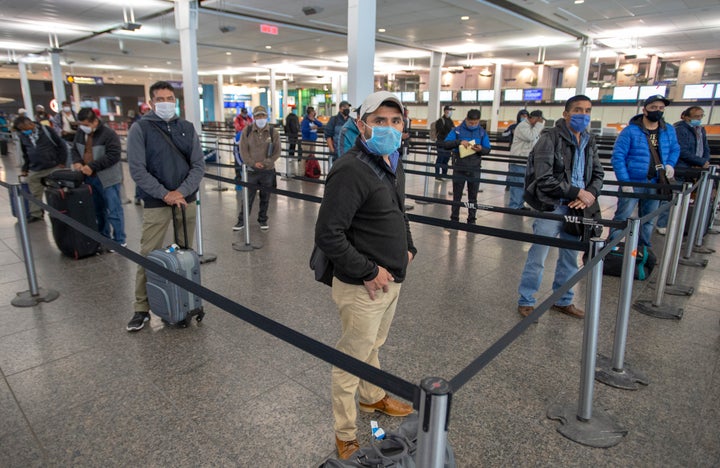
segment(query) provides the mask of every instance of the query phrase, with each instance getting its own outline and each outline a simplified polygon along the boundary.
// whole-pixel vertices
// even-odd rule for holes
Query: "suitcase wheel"
[[[186,328],[189,326],[190,322],[188,318],[185,319],[177,323],[177,327],[182,328]]]
[[[198,323],[202,321],[204,317],[205,313],[205,312],[201,310],[197,315],[196,318],[196,320]]]

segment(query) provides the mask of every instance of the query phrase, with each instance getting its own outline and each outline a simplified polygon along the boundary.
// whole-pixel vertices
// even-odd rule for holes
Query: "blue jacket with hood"
[[[648,173],[652,158],[648,142],[648,132],[642,125],[643,114],[639,114],[631,119],[628,126],[619,134],[614,146],[611,161],[617,181],[626,182],[648,182]],[[664,121],[660,121],[658,138],[659,154],[663,164],[675,167],[679,157],[680,148],[677,139],[675,130],[672,125],[667,125]],[[657,182],[657,178],[653,178],[649,182]]]

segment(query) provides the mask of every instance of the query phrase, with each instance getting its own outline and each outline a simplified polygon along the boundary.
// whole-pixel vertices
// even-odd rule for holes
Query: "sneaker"
[[[150,317],[148,312],[135,312],[134,315],[126,327],[126,331],[132,332],[141,330],[144,326],[145,322],[149,321]]]
[[[107,250],[109,251],[107,252],[111,253],[115,253],[116,251],[115,249],[111,248]],[[121,244],[120,245],[120,246],[126,248],[128,244],[126,242]]]
[[[657,227],[656,230],[657,233],[661,235],[666,235],[667,229],[666,227]]]
[[[265,231],[269,230],[269,226],[268,226],[267,222],[260,222],[260,229],[264,231]]]
[[[244,222],[242,221],[238,221],[238,223],[233,227],[233,231],[240,231],[244,229]]]

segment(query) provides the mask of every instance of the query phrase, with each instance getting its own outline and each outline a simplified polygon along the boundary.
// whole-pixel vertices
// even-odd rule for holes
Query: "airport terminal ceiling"
[[[580,42],[584,36],[593,41],[592,59],[612,65],[618,56],[635,56],[638,62],[656,54],[661,60],[720,57],[720,1],[712,0],[377,0],[375,74],[412,74],[429,68],[431,50],[447,53],[445,67],[491,67],[495,63],[531,66],[538,60],[539,47],[544,47],[545,65],[560,67],[577,62]],[[173,2],[164,0],[0,0],[0,78],[18,78],[18,59],[30,63],[30,79],[51,79],[47,50],[53,45],[60,49],[64,74],[103,76],[110,83],[134,83],[157,79],[182,80],[178,34],[174,25]],[[270,68],[274,69],[278,79],[288,78],[294,87],[317,87],[331,83],[332,77],[347,70],[347,0],[209,0],[200,2],[197,37],[200,83],[214,83],[220,73],[237,84],[267,83]],[[267,25],[273,34],[261,33],[261,25]]]

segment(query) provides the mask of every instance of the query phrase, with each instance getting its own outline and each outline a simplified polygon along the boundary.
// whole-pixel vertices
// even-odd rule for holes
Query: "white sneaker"
[[[666,227],[657,227],[656,230],[657,233],[661,235],[666,235],[667,229]]]

